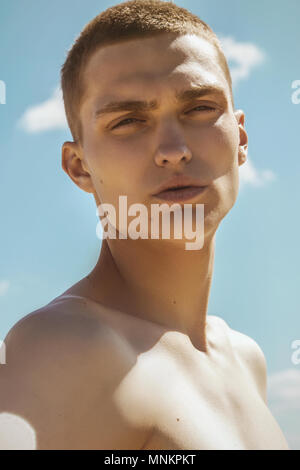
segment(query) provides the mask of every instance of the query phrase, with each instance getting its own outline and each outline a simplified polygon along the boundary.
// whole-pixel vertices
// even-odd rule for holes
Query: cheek
[[[201,157],[207,164],[216,177],[232,171],[233,167],[238,165],[238,141],[237,128],[234,123],[219,119],[213,126],[203,128],[197,132],[197,140],[199,143],[198,151]]]
[[[127,195],[129,201],[131,192],[134,192],[139,181],[141,181],[145,172],[143,168],[142,159],[135,145],[131,149],[119,141],[106,143],[104,138],[99,141],[90,142],[87,156],[92,175],[93,184],[97,194],[102,203],[110,203],[117,207],[119,195]]]
[[[214,226],[217,220],[221,220],[233,206],[237,198],[238,193],[239,181],[238,150],[239,140],[237,123],[228,119],[218,120],[213,126],[201,130],[198,135],[199,143],[199,152],[202,162],[205,161],[207,171],[210,175],[213,182],[211,195],[211,199],[207,202],[207,212],[213,221]]]
[[[215,132],[216,158],[214,161],[218,180],[216,184],[223,195],[225,205],[231,208],[237,198],[239,182],[238,147],[239,149],[239,131],[235,117],[223,118],[225,119],[219,121],[212,131]]]

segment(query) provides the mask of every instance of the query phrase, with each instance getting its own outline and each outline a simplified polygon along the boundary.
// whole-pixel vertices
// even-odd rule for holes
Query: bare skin
[[[222,319],[214,316],[207,316],[206,334],[208,347],[205,353],[195,348],[187,335],[120,311],[105,307],[87,298],[69,294],[60,296],[46,306],[28,315],[15,325],[6,339],[7,351],[7,365],[1,366],[0,383],[0,448],[56,449],[179,449],[288,450],[287,442],[266,404],[266,370],[264,356],[258,345],[249,337],[231,329]],[[9,413],[10,420],[3,420],[4,413]],[[22,422],[14,422],[17,416]]]
[[[206,315],[213,270],[216,229],[234,204],[238,194],[238,167],[246,161],[248,137],[244,127],[244,112],[233,109],[228,83],[213,46],[199,37],[165,35],[103,47],[93,55],[85,71],[86,93],[79,113],[83,128],[83,143],[65,142],[62,151],[62,165],[69,177],[83,190],[93,194],[96,204],[107,202],[118,208],[118,195],[128,195],[128,205],[139,201],[149,207],[156,201],[151,195],[160,184],[176,174],[198,177],[209,189],[198,197],[197,202],[205,204],[205,246],[199,251],[185,251],[185,239],[156,240],[104,239],[98,261],[91,273],[43,308],[28,315],[13,328],[6,339],[7,362],[0,374],[0,411],[24,418],[31,426],[31,432],[24,428],[23,443],[32,440],[32,447],[42,449],[288,449],[287,442],[266,404],[266,362],[260,347],[249,337],[230,328],[221,318]],[[113,100],[158,100],[157,108],[135,111],[116,111],[95,119],[95,112]],[[196,87],[207,87],[206,94],[183,103],[176,100],[176,92]],[[18,426],[11,417],[11,424],[5,427],[6,431]],[[0,413],[0,440],[3,427]],[[133,120],[117,127],[125,119]]]

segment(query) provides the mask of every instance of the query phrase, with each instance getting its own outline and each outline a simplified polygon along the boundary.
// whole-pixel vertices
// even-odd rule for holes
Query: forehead
[[[165,96],[169,93],[175,93],[189,86],[215,86],[224,90],[224,94],[229,96],[230,92],[229,86],[220,62],[218,53],[214,45],[199,36],[187,34],[180,36],[168,33],[146,38],[131,40],[99,48],[91,57],[83,74],[85,95],[82,101],[81,112],[92,112],[99,106],[114,98],[122,99],[133,99],[157,96]]]

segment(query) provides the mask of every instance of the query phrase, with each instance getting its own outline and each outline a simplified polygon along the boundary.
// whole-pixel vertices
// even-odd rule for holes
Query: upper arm
[[[32,348],[33,338],[30,339],[26,330],[27,319],[23,318],[9,330],[4,341],[5,349],[5,364],[0,365],[0,448],[5,450],[8,449],[23,449],[32,450],[36,449],[36,431],[33,425],[31,413],[29,411],[32,407],[33,396],[37,391],[37,384],[34,379],[37,375],[36,370],[38,366],[38,358],[32,354]],[[39,406],[38,400],[36,403],[36,410]]]
[[[109,328],[96,322],[82,321],[82,316],[66,316],[58,312],[45,312],[29,315],[16,324],[10,331],[5,339],[6,353],[6,364],[0,365],[0,447],[15,448],[50,449],[96,449],[131,448],[126,438],[130,435],[128,423],[124,422],[113,400],[113,392],[128,370],[129,364],[123,349],[122,354],[118,351],[118,339]]]

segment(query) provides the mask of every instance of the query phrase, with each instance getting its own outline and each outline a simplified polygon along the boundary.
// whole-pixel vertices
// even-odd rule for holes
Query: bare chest
[[[137,362],[120,384],[114,395],[114,399],[122,414],[136,426],[151,426],[152,432],[142,449],[209,449],[213,450],[230,449],[236,450],[273,449],[289,449],[282,432],[259,393],[254,380],[238,359],[229,350],[227,355],[216,355],[208,359],[200,353],[196,354],[188,348],[171,348],[162,343],[157,344],[152,350],[139,356]]]

